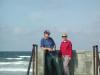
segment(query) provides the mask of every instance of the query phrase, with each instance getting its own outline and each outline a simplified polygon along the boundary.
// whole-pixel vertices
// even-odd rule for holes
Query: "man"
[[[45,57],[45,64],[44,62],[45,66],[45,75],[52,75],[52,65],[51,67],[52,63],[51,63],[53,59],[52,58],[52,53],[55,49],[56,46],[54,40],[50,37],[50,33],[47,29],[45,32],[44,30],[44,38],[41,39],[41,47],[43,51],[44,49]]]
[[[71,41],[70,41],[66,38],[68,37],[66,33],[63,33],[62,36],[62,41],[60,47],[60,53],[63,59],[63,65],[64,71],[64,75],[71,75],[69,73],[69,69],[68,65],[70,60],[71,60],[72,56],[72,45]]]
[[[48,51],[53,51],[55,47],[55,42],[54,41],[50,36],[50,32],[47,30],[45,30],[44,33],[44,38],[41,39],[41,48],[45,51],[50,52]]]

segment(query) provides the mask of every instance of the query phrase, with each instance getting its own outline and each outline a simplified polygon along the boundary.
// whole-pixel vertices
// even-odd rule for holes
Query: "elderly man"
[[[71,60],[72,56],[72,45],[71,41],[70,41],[66,38],[69,36],[65,33],[63,33],[62,36],[62,41],[60,47],[60,53],[63,59],[63,65],[64,71],[64,75],[71,75],[69,73],[69,69],[68,65],[70,60]]]
[[[53,62],[52,54],[55,49],[55,44],[54,40],[50,37],[50,33],[47,29],[45,32],[44,30],[44,36],[41,40],[41,47],[43,51],[44,49],[45,59],[45,64],[44,62],[45,66],[45,75],[52,75],[52,60]],[[46,72],[47,71],[49,72]]]

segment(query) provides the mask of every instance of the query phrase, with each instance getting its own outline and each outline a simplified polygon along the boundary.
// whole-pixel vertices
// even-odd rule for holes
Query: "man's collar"
[[[45,40],[47,40],[51,37],[46,38],[44,37]]]

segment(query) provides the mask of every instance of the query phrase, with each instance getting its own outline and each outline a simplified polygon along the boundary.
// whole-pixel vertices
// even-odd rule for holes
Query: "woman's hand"
[[[68,57],[69,61],[71,60],[71,57]]]

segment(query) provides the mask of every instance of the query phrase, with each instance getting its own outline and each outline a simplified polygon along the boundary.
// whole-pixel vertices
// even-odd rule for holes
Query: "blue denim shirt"
[[[41,41],[41,47],[53,48],[51,49],[53,49],[55,45],[55,44],[54,40],[50,37],[48,39],[42,38]]]

